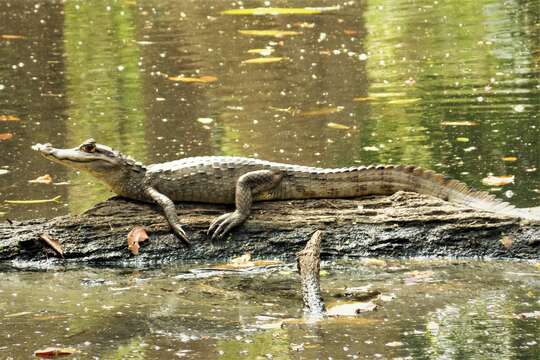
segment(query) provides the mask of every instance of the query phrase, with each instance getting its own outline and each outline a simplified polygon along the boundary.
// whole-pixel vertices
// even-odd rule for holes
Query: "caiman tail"
[[[398,191],[409,191],[437,197],[447,201],[480,210],[521,218],[540,221],[540,208],[520,209],[506,202],[500,200],[486,192],[474,190],[462,182],[450,179],[441,174],[415,166],[405,165],[379,165],[375,166],[343,168],[339,169],[318,169],[316,176],[308,176],[301,174],[295,174],[294,176],[299,184],[307,185],[299,192],[310,197],[327,197],[331,198],[352,197],[371,195],[390,195]],[[304,181],[309,180],[309,185]],[[295,194],[291,194],[293,199]]]

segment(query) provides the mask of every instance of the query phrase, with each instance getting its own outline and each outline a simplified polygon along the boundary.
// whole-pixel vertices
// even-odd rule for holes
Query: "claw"
[[[207,236],[211,236],[215,229],[217,228],[221,221],[222,221],[228,217],[231,213],[226,213],[214,219],[211,223],[207,231]]]
[[[175,235],[187,246],[191,246],[191,244],[187,235],[180,225],[176,225],[171,227]]]
[[[222,215],[217,218],[211,223],[207,232],[208,236],[210,236],[211,241],[219,240],[223,238],[236,226],[242,223],[246,218],[237,212],[233,212],[231,213],[227,213]]]

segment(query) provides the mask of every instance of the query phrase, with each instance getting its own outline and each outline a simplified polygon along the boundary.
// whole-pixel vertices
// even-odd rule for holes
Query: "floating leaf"
[[[445,121],[441,122],[441,125],[446,126],[474,126],[478,125],[478,123],[473,121],[469,121],[465,120],[466,121]]]
[[[72,348],[71,348],[46,347],[48,348],[46,348],[42,350],[37,350],[34,352],[34,356],[44,358],[53,358],[71,355],[79,352],[79,350]]]
[[[350,127],[339,123],[330,122],[326,124],[328,125],[327,126],[331,128],[336,129],[345,130],[350,129]]]
[[[328,316],[355,316],[361,313],[375,311],[378,307],[378,305],[370,301],[366,302],[354,302],[335,305],[328,308],[327,313]]]
[[[508,162],[514,162],[518,160],[518,158],[514,156],[506,156],[501,158],[503,159],[501,160]]]
[[[194,77],[177,76],[175,77],[168,77],[169,80],[187,83],[209,83],[217,81],[218,79],[217,77],[209,75],[204,75],[206,76]]]
[[[268,56],[272,54],[275,50],[272,48],[264,48],[262,49],[251,49],[247,51],[248,53],[253,54],[258,54],[262,56]]]
[[[57,203],[61,202],[58,200],[61,198],[61,194],[51,199],[28,200],[4,200],[5,203],[12,204],[20,204],[24,205],[29,204],[38,204],[49,203],[53,202]]]
[[[540,311],[534,311],[532,312],[522,313],[515,315],[515,318],[520,319],[540,319]]]
[[[366,146],[362,148],[364,149],[362,150],[367,151],[379,151],[380,149],[376,146]]]
[[[373,97],[367,96],[369,97],[357,97],[353,98],[353,101],[359,102],[363,102],[368,101],[376,99]]]
[[[381,98],[396,97],[400,97],[408,95],[404,92],[384,92],[382,93],[371,93],[370,96],[372,98]]]
[[[502,186],[514,183],[515,176],[514,178],[513,174],[512,176],[495,176],[489,175],[489,176],[482,179],[482,183],[487,186]]]
[[[342,106],[329,106],[331,107],[326,107],[304,111],[302,111],[298,112],[298,115],[303,116],[317,116],[328,115],[336,113],[343,111],[344,107]]]
[[[52,177],[48,174],[43,175],[35,179],[27,181],[30,183],[36,183],[47,184],[51,184],[53,181]]]
[[[242,61],[242,64],[263,64],[279,62],[287,58],[283,57],[264,57],[262,58],[254,58]]]
[[[10,138],[13,138],[13,134],[11,133],[0,133],[0,141],[12,139]]]
[[[135,226],[129,233],[127,237],[128,241],[128,248],[134,255],[138,255],[140,246],[139,247],[139,243],[144,241],[148,239],[149,238],[144,228],[140,226]]]
[[[222,15],[253,15],[257,16],[268,15],[313,15],[320,14],[325,11],[333,11],[341,9],[339,6],[333,6],[331,7],[317,7],[309,8],[311,7],[301,8],[286,8],[264,7],[254,8],[238,9],[234,9],[226,10],[221,12]]]
[[[59,242],[51,237],[49,234],[45,233],[44,233],[40,235],[40,238],[44,241],[54,250],[63,258],[63,250]]]
[[[207,125],[213,122],[213,119],[211,118],[198,118],[197,120],[199,123]]]
[[[27,315],[32,313],[28,311],[25,311],[23,312],[16,313],[4,315],[5,318],[10,318],[22,316]]]
[[[251,260],[251,254],[247,253],[239,257],[231,259],[229,263],[225,264],[218,265],[211,268],[214,270],[227,270],[244,269],[258,267],[262,267],[278,265],[282,264],[283,262],[279,260]]]
[[[24,36],[20,35],[6,34],[2,34],[0,37],[1,39],[10,40],[21,39],[25,38]]]
[[[421,98],[407,98],[405,99],[397,99],[389,101],[388,100],[388,104],[408,104],[417,102],[421,100]]]
[[[0,115],[0,121],[20,121],[20,117],[19,119],[16,115]]]
[[[294,36],[299,35],[302,33],[300,32],[295,31],[277,30],[239,30],[239,33],[243,35],[257,36],[268,37],[275,37],[280,38],[286,36]]]
[[[404,345],[404,343],[398,341],[395,341],[391,342],[384,344],[389,347],[399,347]]]
[[[469,142],[469,138],[465,137],[458,137],[457,136],[456,141],[461,142]]]

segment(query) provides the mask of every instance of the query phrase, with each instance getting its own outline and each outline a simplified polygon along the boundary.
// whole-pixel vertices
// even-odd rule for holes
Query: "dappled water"
[[[50,142],[58,147],[72,147],[91,136],[148,164],[197,155],[241,155],[306,165],[337,167],[374,163],[411,163],[442,172],[521,206],[540,206],[540,2],[536,0],[414,1],[276,1],[152,0],[32,1],[0,0],[0,221],[79,213],[112,194],[91,178],[46,161],[30,149],[31,144]],[[499,262],[391,261],[339,262],[324,265],[322,283],[327,304],[343,300],[344,287],[370,286],[384,295],[375,300],[381,308],[354,318],[336,318],[312,324],[303,323],[298,278],[291,265],[257,273],[215,273],[193,270],[213,265],[189,265],[159,269],[78,269],[37,272],[5,270],[0,281],[0,358],[29,359],[34,351],[49,346],[74,347],[79,358],[134,359],[209,358],[236,359],[348,359],[363,358],[466,359],[539,358],[540,273],[537,264]],[[304,9],[303,14],[235,15],[225,11],[245,7],[266,6]],[[514,183],[492,189],[480,182],[489,175],[514,177]],[[4,200],[50,199],[60,195],[60,203],[9,206]],[[49,173],[55,184],[35,184],[28,181]]]
[[[197,269],[215,266],[211,264],[150,270],[116,269],[91,269],[39,272],[8,272],[3,274],[0,292],[0,359],[27,359],[37,350],[50,346],[75,348],[80,358],[123,359],[332,359],[513,359],[537,359],[540,354],[540,272],[537,266],[524,263],[426,260],[369,260],[343,261],[322,264],[322,289],[327,305],[351,300],[343,297],[346,287],[367,287],[370,293],[380,292],[379,298],[370,299],[381,307],[355,317],[330,318],[316,323],[303,322],[299,277],[291,264],[255,273],[227,271],[223,273]]]
[[[89,137],[119,149],[148,164],[196,155],[241,155],[309,165],[336,166],[376,163],[411,163],[438,170],[487,191],[489,187],[480,182],[486,175],[514,176],[514,183],[496,189],[498,195],[521,207],[539,205],[540,169],[540,79],[540,3],[536,1],[354,1],[339,3],[331,1],[254,1],[244,5],[300,8],[317,5],[319,14],[237,15],[222,12],[239,7],[240,3],[225,1],[14,1],[0,0],[0,119],[17,119],[0,123],[0,199],[46,199],[61,195],[61,204],[30,205],[0,205],[0,216],[15,219],[80,212],[112,194],[91,178],[46,161],[30,150],[30,144],[50,142],[59,147],[75,146]],[[48,173],[58,185],[31,184],[27,181]]]

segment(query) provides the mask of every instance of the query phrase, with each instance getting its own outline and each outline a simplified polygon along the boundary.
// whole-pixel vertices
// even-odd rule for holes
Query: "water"
[[[13,138],[0,141],[0,169],[10,171],[0,176],[0,199],[44,199],[62,195],[62,204],[23,206],[0,205],[2,218],[19,219],[80,212],[112,194],[91,178],[46,161],[30,149],[31,143],[50,142],[59,147],[72,147],[91,136],[148,164],[197,155],[240,155],[308,165],[337,166],[376,163],[411,163],[440,171],[476,187],[489,190],[480,180],[488,175],[515,176],[515,184],[496,189],[497,195],[519,206],[539,206],[540,131],[539,30],[540,4],[536,1],[408,1],[356,1],[340,3],[321,0],[314,5],[323,8],[322,14],[265,16],[221,14],[226,10],[237,8],[239,4],[223,1],[14,1],[1,0],[0,5],[0,115],[17,117],[21,121],[0,121],[0,133],[11,133]],[[273,7],[303,8],[314,3],[302,1],[270,1]],[[49,173],[55,182],[69,185],[30,184],[26,181]],[[263,36],[240,32],[254,30],[275,30],[289,33]],[[216,81],[193,83],[170,80],[180,76]],[[249,64],[246,59],[278,58],[277,63]],[[265,5],[258,1],[245,4],[250,6]]]
[[[540,206],[540,3],[536,1],[325,1],[249,1],[245,7],[264,6],[296,8],[321,7],[321,14],[264,16],[221,14],[238,6],[239,2],[202,0],[94,1],[0,1],[0,221],[79,213],[113,194],[88,176],[46,161],[30,149],[31,144],[49,142],[58,147],[72,147],[91,136],[148,164],[199,155],[238,155],[310,165],[339,167],[373,163],[410,163],[437,170],[521,206]],[[29,358],[34,351],[48,346],[72,346],[81,351],[80,358],[259,358],[289,359],[342,358],[538,358],[538,319],[518,316],[540,310],[538,268],[528,264],[467,262],[390,262],[383,266],[344,262],[324,266],[323,287],[326,300],[332,302],[344,287],[370,284],[384,294],[396,294],[377,311],[354,319],[333,319],[311,326],[295,319],[302,318],[297,276],[288,269],[266,273],[188,278],[180,276],[195,266],[149,270],[81,269],[41,272],[3,271],[0,292],[0,358]],[[515,183],[491,190],[480,181],[488,175],[515,176]],[[60,204],[8,205],[3,200],[46,199],[62,195]],[[49,173],[57,185],[34,184],[27,181]],[[282,32],[254,36],[251,30],[270,30]],[[274,58],[272,63],[249,63],[261,59]],[[199,82],[179,81],[182,75]]]
[[[79,358],[126,359],[169,359],[176,358],[199,359],[371,359],[375,358],[446,359],[513,359],[536,359],[540,353],[540,273],[537,267],[525,263],[425,260],[378,260],[340,261],[322,265],[322,290],[327,305],[347,300],[343,298],[345,287],[370,286],[370,290],[382,292],[384,300],[373,300],[380,305],[379,310],[354,317],[331,318],[317,323],[303,322],[299,277],[291,265],[253,274],[231,272],[213,275],[209,271],[190,272],[193,266],[156,269],[87,269],[41,272],[4,272],[0,294],[0,358],[28,359],[34,351],[50,346],[71,347],[80,350]],[[530,316],[537,310],[536,318]]]

